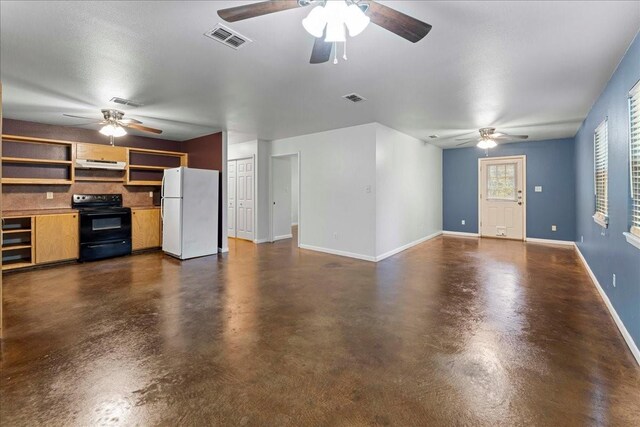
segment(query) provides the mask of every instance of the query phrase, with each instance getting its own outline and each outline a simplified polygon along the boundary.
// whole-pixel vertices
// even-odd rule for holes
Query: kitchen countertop
[[[2,211],[2,217],[16,217],[25,216],[42,215],[61,214],[78,213],[78,209],[66,208],[61,208],[57,209],[43,209],[21,210],[14,210]]]

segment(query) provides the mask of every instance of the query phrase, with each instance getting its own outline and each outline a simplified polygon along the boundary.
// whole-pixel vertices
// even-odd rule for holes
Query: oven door
[[[131,239],[131,211],[123,209],[117,211],[97,210],[80,213],[80,243],[92,243],[105,241],[122,240],[126,240]]]

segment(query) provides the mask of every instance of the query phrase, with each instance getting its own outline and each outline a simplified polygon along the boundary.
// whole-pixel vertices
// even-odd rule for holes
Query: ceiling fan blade
[[[93,124],[94,123],[98,123],[103,121],[105,119],[92,117],[81,116],[66,114],[63,113],[63,117],[64,116],[72,118],[77,118],[87,120],[91,120]]]
[[[324,37],[320,37],[315,39],[310,61],[311,64],[316,64],[325,63],[329,61],[333,47],[333,43],[327,42],[324,41]]]
[[[478,140],[477,138],[473,138],[461,143],[456,145],[456,147],[466,145],[473,142],[477,142]]]
[[[432,26],[424,22],[371,0],[369,6],[367,13],[372,22],[414,43],[418,42],[428,34]]]
[[[506,140],[519,139],[523,140],[528,139],[528,135],[513,135],[505,134],[501,133],[500,135],[492,134],[491,137],[493,139],[499,139]]]
[[[123,124],[129,124],[133,123],[137,124],[141,124],[144,123],[140,121],[135,119],[129,118],[125,119],[118,120]]]
[[[126,128],[129,128],[152,133],[156,134],[160,134],[164,131],[157,129],[153,128],[134,123],[130,123],[130,124],[120,122],[121,125]]]
[[[286,10],[300,7],[300,6],[297,0],[272,0],[257,3],[218,10],[219,17],[228,22],[234,22],[269,14]]]
[[[475,140],[477,139],[477,135],[476,137],[470,137],[472,138],[466,137],[462,137],[456,138],[453,140],[458,141],[463,141],[467,142],[470,141]]]

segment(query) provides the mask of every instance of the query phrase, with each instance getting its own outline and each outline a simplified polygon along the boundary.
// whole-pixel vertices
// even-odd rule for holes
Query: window
[[[608,225],[608,137],[608,127],[606,119],[595,129],[594,140],[594,166],[595,188],[595,213],[593,217],[595,222],[606,228]]]
[[[631,218],[631,234],[640,237],[640,82],[638,82],[630,92],[629,97],[630,133],[630,172],[632,205]]]
[[[510,163],[508,164],[493,164],[488,166],[487,171],[487,199],[490,200],[517,201],[516,186],[516,163]]]

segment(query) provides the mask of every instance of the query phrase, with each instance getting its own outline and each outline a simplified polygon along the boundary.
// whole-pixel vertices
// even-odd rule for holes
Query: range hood
[[[120,161],[97,160],[81,159],[76,159],[75,167],[79,169],[91,169],[114,170],[124,170],[126,167],[126,162]]]

